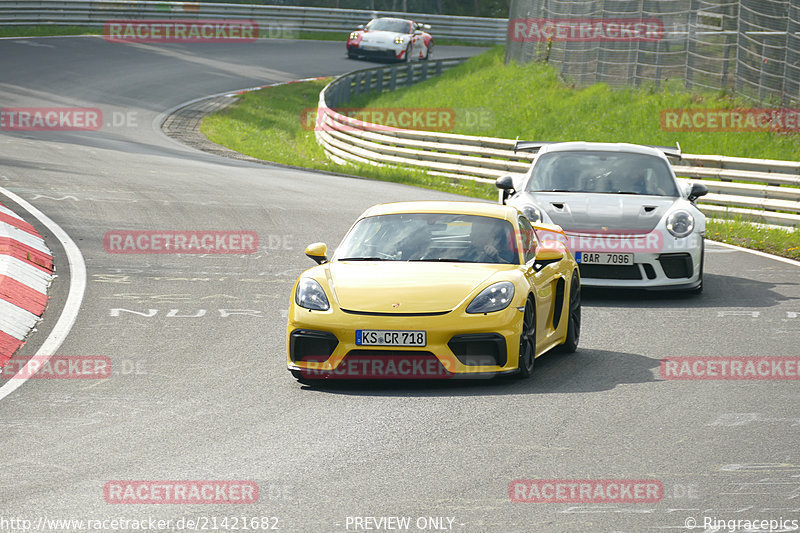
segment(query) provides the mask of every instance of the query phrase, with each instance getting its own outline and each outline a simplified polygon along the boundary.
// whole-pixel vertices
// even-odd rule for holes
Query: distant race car
[[[705,218],[695,204],[697,198],[708,193],[705,185],[677,179],[667,157],[680,157],[680,148],[652,147],[629,144],[575,142],[555,143],[518,142],[516,150],[538,151],[527,174],[519,180],[505,175],[496,181],[501,191],[501,202],[516,206],[533,222],[554,223],[564,228],[570,250],[574,252],[584,286],[626,287],[702,291]]]
[[[430,26],[426,24],[419,24],[410,20],[394,18],[377,18],[370,21],[366,26],[360,25],[359,29],[350,33],[346,44],[348,57],[353,58],[365,57],[406,61],[413,59],[426,60],[432,58],[433,46],[433,37],[424,30],[430,30]]]
[[[500,374],[531,375],[535,358],[556,346],[569,353],[576,350],[579,338],[581,306],[579,269],[566,247],[558,241],[543,247],[529,221],[515,207],[475,202],[404,202],[373,206],[359,217],[329,261],[325,243],[310,244],[305,253],[320,264],[301,274],[292,290],[287,329],[287,367],[298,380],[383,378],[388,379],[422,379],[460,377],[488,377]],[[539,229],[558,233],[561,228],[550,224]]]

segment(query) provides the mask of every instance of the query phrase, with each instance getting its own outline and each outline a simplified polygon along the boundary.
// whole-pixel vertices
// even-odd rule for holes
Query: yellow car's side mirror
[[[536,263],[547,263],[551,262],[558,261],[564,258],[564,247],[558,247],[542,246],[537,249],[536,254]]]
[[[322,264],[328,261],[327,255],[327,247],[325,243],[319,242],[309,245],[305,250],[305,254],[312,259],[318,263],[316,264]]]
[[[553,245],[547,245],[537,248],[533,267],[537,272],[546,266],[546,265],[560,261],[565,258],[566,248],[559,243],[553,243]]]

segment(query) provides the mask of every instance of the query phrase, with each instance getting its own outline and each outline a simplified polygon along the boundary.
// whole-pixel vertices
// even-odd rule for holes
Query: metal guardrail
[[[377,16],[388,16],[406,18],[431,25],[433,36],[479,43],[505,43],[509,19],[502,19],[379,11],[268,5],[110,0],[95,1],[77,0],[18,0],[0,2],[0,25],[60,25],[103,26],[107,20],[126,19],[245,19],[254,20],[269,37],[295,38],[302,31],[339,32],[343,41],[347,33]]]
[[[398,165],[424,170],[431,174],[453,179],[463,179],[491,183],[499,176],[510,174],[519,180],[529,167],[534,155],[528,152],[513,152],[516,140],[394,128],[360,121],[334,111],[359,93],[392,89],[424,80],[464,61],[460,58],[427,62],[418,62],[359,70],[338,77],[324,88],[320,95],[317,113],[316,135],[319,143],[330,157],[338,163],[360,163],[378,165]],[[800,226],[800,162],[741,158],[712,155],[683,154],[681,161],[672,163],[677,176],[702,180],[709,190],[698,207],[708,215],[722,218],[736,216],[766,223],[787,226]]]
[[[533,156],[527,153],[513,153],[514,140],[380,127],[349,118],[332,110],[361,92],[390,90],[426,79],[464,61],[450,59],[361,70],[337,78],[321,92],[318,113],[317,139],[331,157],[340,162],[401,165],[419,168],[443,177],[491,182],[498,176],[511,173],[518,176],[526,171]],[[0,25],[65,25],[102,26],[110,19],[253,19],[269,37],[296,37],[300,31],[346,32],[376,16],[409,17],[407,13],[266,5],[110,0],[19,0],[0,2]],[[703,180],[710,190],[700,206],[706,213],[718,216],[732,214],[770,223],[793,226],[800,224],[800,162],[765,160],[684,154],[683,160],[674,167],[679,176]],[[433,25],[433,35],[487,43],[502,43],[506,41],[508,19],[500,19],[424,14],[413,14],[412,19]]]

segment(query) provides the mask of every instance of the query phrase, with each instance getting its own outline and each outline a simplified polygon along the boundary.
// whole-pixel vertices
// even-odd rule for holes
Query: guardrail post
[[[409,62],[407,66],[407,70],[406,85],[409,86],[413,85],[414,81],[413,82],[414,68],[414,64]]]
[[[376,90],[379,94],[383,92],[383,80],[385,72],[385,69],[380,69],[376,71],[377,75],[376,84]]]
[[[423,81],[427,79],[429,74],[429,62],[424,62],[422,68],[422,80],[420,81]]]
[[[346,77],[343,80],[341,84],[341,91],[339,103],[344,103],[350,101],[350,79]]]
[[[443,68],[443,61],[437,61],[436,64],[436,76],[441,75]]]
[[[377,84],[377,80],[376,78],[378,74],[378,71],[373,70],[369,72],[368,79],[367,88],[366,86],[367,92],[372,92]]]
[[[396,89],[397,77],[397,66],[396,66],[391,67],[391,69],[389,89],[389,91],[393,91]]]

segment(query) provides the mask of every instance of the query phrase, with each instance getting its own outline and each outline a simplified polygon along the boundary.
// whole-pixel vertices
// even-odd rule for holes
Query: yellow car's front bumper
[[[461,308],[442,314],[403,316],[348,313],[334,307],[327,311],[312,311],[299,307],[292,301],[287,328],[287,365],[295,374],[309,379],[322,378],[355,379],[375,378],[396,379],[439,379],[455,377],[481,377],[517,371],[523,312],[513,305],[501,311],[485,314],[468,314]],[[425,331],[427,338],[426,346],[361,346],[356,344],[356,330]]]

